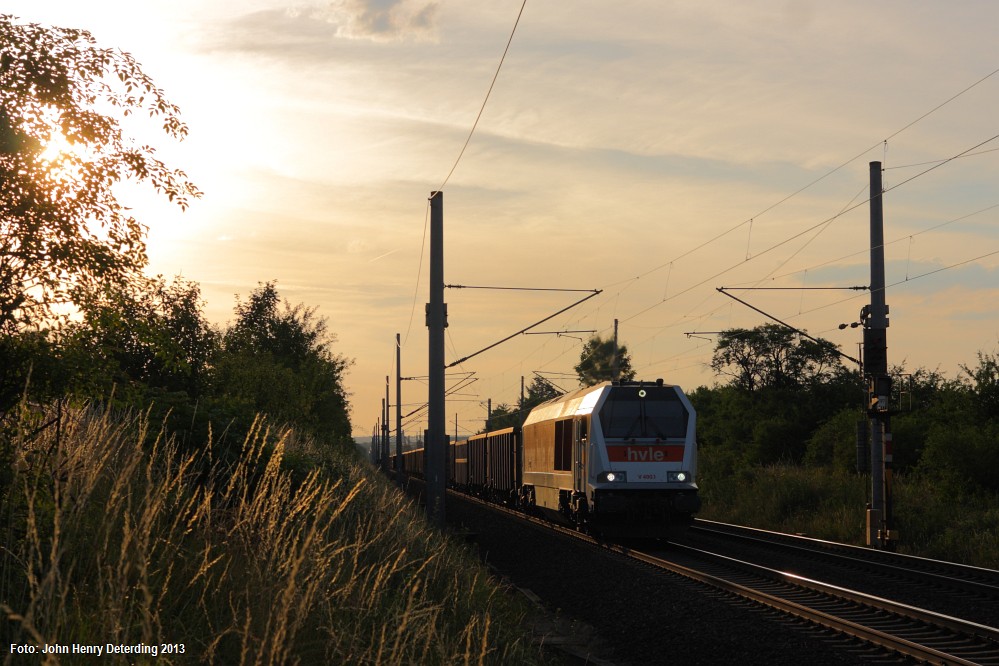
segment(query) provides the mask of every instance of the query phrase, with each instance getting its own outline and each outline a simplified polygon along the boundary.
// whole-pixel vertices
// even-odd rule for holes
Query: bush
[[[804,461],[809,467],[830,467],[844,471],[856,471],[857,465],[857,422],[865,417],[855,408],[846,408],[841,410],[815,430],[808,441]]]
[[[699,482],[704,505],[698,517],[784,532],[803,533],[813,537],[860,545],[865,542],[865,509],[869,497],[870,477],[835,468],[806,468],[791,466],[740,466],[726,450],[711,449],[702,451]],[[899,535],[898,550],[904,553],[992,568],[999,566],[999,494],[968,488],[957,494],[936,474],[895,474],[892,486],[895,528]]]
[[[994,493],[999,491],[999,475],[995,474],[999,467],[999,422],[989,422],[982,424],[956,422],[934,425],[927,436],[927,442],[919,468],[920,472],[928,478],[942,480],[951,494],[958,496],[973,494],[980,489]]]

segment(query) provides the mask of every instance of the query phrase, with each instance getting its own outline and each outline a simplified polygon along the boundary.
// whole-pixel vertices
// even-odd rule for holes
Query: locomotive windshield
[[[638,438],[681,439],[686,437],[688,413],[673,387],[655,386],[617,386],[612,389],[599,413],[600,420],[605,439],[627,439]]]

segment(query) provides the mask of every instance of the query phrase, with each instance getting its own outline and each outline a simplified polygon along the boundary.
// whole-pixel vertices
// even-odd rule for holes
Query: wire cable
[[[463,156],[477,127],[496,82],[499,74],[504,62],[523,13],[527,0],[523,0],[522,4],[498,65],[481,106],[470,131],[453,165],[441,184],[436,191],[438,192],[442,191],[457,167]]]
[[[901,134],[995,75],[999,73],[999,69],[996,69],[952,96],[886,137],[829,171],[759,212],[736,225],[693,248],[679,255],[670,261],[642,273],[634,277],[605,285],[601,288],[605,289],[639,279],[659,270],[711,244],[783,204],[803,192],[841,170],[864,155],[884,144],[889,140]],[[969,153],[973,148],[956,156],[943,161],[938,166]],[[904,183],[900,183],[890,188],[892,189]]]
[[[666,262],[639,274],[634,277],[607,284],[601,288],[605,290],[615,286],[634,282],[663,268],[669,267],[672,274],[673,263],[692,254],[717,241],[747,224],[751,224],[754,219],[767,213],[841,170],[864,155],[875,149],[880,145],[884,145],[887,151],[887,141],[901,134],[995,75],[999,73],[999,69],[996,69],[952,96],[886,137],[834,168],[754,215],[689,250]],[[805,244],[806,246],[829,227],[832,222],[847,213],[867,203],[867,200],[855,205],[849,205],[837,214],[779,243],[768,248],[752,257],[754,259],[759,257],[818,228],[822,227],[818,233]],[[744,261],[681,291],[670,295],[667,290],[663,295],[662,300],[621,321],[623,322],[630,321],[667,301],[684,294],[745,263]],[[931,168],[921,172],[912,178],[901,182],[883,191],[886,192],[892,190],[946,163],[959,157],[967,157],[978,153],[970,153],[974,149],[998,137],[994,137],[972,148],[946,160],[941,161]],[[769,277],[805,248],[802,247],[776,268],[771,271]],[[568,350],[564,350],[550,361],[541,367],[545,367],[555,362],[566,354]],[[678,322],[674,322],[673,326],[689,319],[690,315],[684,315]],[[582,321],[587,315],[579,315],[575,322]],[[763,277],[759,283],[767,278]],[[709,296],[702,303],[708,301]],[[604,328],[601,333],[609,329]]]
[[[885,138],[885,142],[900,134],[926,118],[935,112],[979,85],[998,73],[999,73],[999,67],[988,74],[922,115],[892,134]]]
[[[973,212],[927,228],[917,232],[900,237],[886,243],[881,247],[887,247],[903,241],[941,228],[967,219],[988,211],[999,208],[999,203],[997,203]],[[865,256],[869,255],[870,249],[866,248],[831,260],[810,266],[804,269],[775,276],[770,279],[775,280],[794,275],[804,271],[810,271],[843,261],[844,260],[859,256]]]
[[[418,300],[418,293],[422,271],[423,259],[425,250],[430,210],[430,203],[428,199],[426,208],[424,228],[419,261],[417,277],[414,292],[413,303],[405,337],[402,342],[402,347],[405,347],[410,334],[413,321]]]
[[[999,250],[995,250],[984,254],[946,266],[917,275],[908,277],[885,286],[886,289],[907,284],[916,280],[982,260],[992,256],[999,255]],[[848,302],[864,296],[863,293],[852,296],[805,311],[801,313],[802,315],[811,313]]]

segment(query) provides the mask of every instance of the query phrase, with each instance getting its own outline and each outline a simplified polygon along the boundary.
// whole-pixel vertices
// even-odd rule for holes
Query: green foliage
[[[917,468],[927,477],[940,481],[952,494],[959,495],[973,493],[978,489],[999,493],[999,421],[990,421],[984,424],[962,422],[940,423],[934,424],[927,437],[926,445]]]
[[[815,429],[808,440],[804,461],[809,467],[830,467],[842,472],[855,471],[857,467],[856,434],[858,421],[866,421],[866,416],[858,407],[845,407]]]
[[[480,432],[488,432],[522,425],[528,413],[505,403],[501,403],[493,408],[488,418],[484,427]]]
[[[187,132],[178,112],[129,54],[99,47],[88,32],[20,23],[8,15],[0,15],[0,335],[10,336],[28,328],[46,325],[56,314],[60,303],[80,303],[84,294],[98,292],[103,284],[125,284],[146,265],[145,230],[115,194],[114,186],[124,179],[147,183],[183,208],[200,193],[182,171],[167,168],[149,146],[138,146],[122,131],[121,118],[137,112],[159,119],[166,135],[181,140]]]
[[[562,391],[540,375],[537,375],[527,387],[525,397],[514,406],[503,403],[494,407],[485,427],[481,432],[492,431],[512,427],[520,427],[534,407],[546,401],[562,395]]]
[[[807,433],[806,429],[800,421],[780,415],[758,419],[753,426],[751,442],[747,450],[747,459],[763,461],[767,463],[796,463],[801,461],[804,456],[804,450]]]
[[[52,400],[62,395],[67,379],[67,370],[62,362],[58,346],[53,340],[52,331],[25,331],[17,335],[0,335],[0,417],[16,406],[28,391],[32,397],[41,400]]]
[[[614,366],[615,356],[614,341],[611,337],[605,341],[598,336],[593,336],[584,345],[579,362],[574,368],[579,377],[579,381],[582,386],[590,386],[614,379]],[[625,381],[634,379],[636,373],[632,368],[630,355],[625,345],[618,345],[617,355],[618,378]]]
[[[759,465],[731,467],[733,461],[726,461],[726,451],[709,450],[702,453],[699,465],[700,485],[704,505],[698,517],[788,532],[802,532],[814,536],[854,543],[863,536],[864,507],[866,502],[866,483],[864,477],[850,472],[829,469],[813,470],[791,465]],[[733,473],[721,472],[728,465]]]
[[[837,411],[860,403],[859,376],[843,367],[832,343],[807,339],[782,326],[765,325],[752,329],[732,329],[721,334],[711,363],[717,374],[731,378],[727,385],[698,389],[689,395],[698,415],[699,441],[706,446],[722,446],[734,449],[746,464],[800,463],[805,460],[809,440],[815,431]],[[815,455],[826,461],[832,453],[817,445]]]
[[[870,475],[855,473],[857,421],[866,417],[857,375],[838,371],[819,381],[810,381],[794,391],[781,390],[766,382],[755,384],[752,390],[739,382],[692,391],[688,394],[697,411],[700,449],[699,481],[704,501],[701,517],[784,531],[803,532],[822,538],[862,543],[864,532],[864,506],[869,499]],[[999,551],[995,535],[999,494],[999,424],[994,401],[999,379],[999,361],[994,354],[979,353],[976,367],[963,366],[964,377],[948,381],[938,372],[920,368],[910,373],[895,367],[891,423],[894,463],[893,504],[901,551],[995,568]]]
[[[862,545],[865,540],[865,511],[870,485],[869,476],[838,468],[822,467],[811,468],[783,465],[743,466],[725,449],[709,449],[702,452],[699,467],[699,482],[704,505],[698,517],[777,531],[807,534],[812,537]],[[999,494],[980,491],[954,493],[939,475],[919,474],[896,474],[893,486],[894,512],[900,552],[992,568],[999,566]]]
[[[67,362],[75,368],[75,393],[84,396],[110,395],[116,387],[140,386],[184,393],[196,399],[205,385],[218,336],[203,316],[199,285],[177,278],[170,285],[159,277],[134,282],[127,286],[107,285],[99,292],[89,295],[81,307],[82,320],[68,325],[65,333]]]
[[[292,423],[298,427],[331,439],[349,440],[351,431],[346,392],[343,385],[344,376],[352,361],[330,349],[336,338],[328,331],[327,320],[316,316],[315,310],[300,305],[292,307],[286,300],[282,307],[275,283],[269,282],[260,285],[245,302],[236,303],[237,320],[222,336],[221,347],[216,357],[211,390],[212,395],[243,412],[244,416],[264,413],[277,422]]]
[[[939,476],[931,474],[908,474],[896,478],[894,497],[896,523],[901,539],[900,547],[903,551],[929,558],[960,562],[994,569],[999,568],[999,494],[966,491],[955,493],[951,487],[941,482]]]
[[[526,388],[526,395],[524,400],[520,406],[525,407],[532,408],[544,402],[558,397],[564,394],[564,391],[542,376],[539,373]]]
[[[967,374],[971,382],[974,396],[974,406],[978,417],[990,420],[999,420],[999,356],[979,351],[977,355],[978,365],[973,368],[962,366],[962,370]]]
[[[857,421],[866,418],[864,403],[866,394],[858,374],[844,369],[828,355],[832,346],[795,344],[791,331],[782,332],[773,327],[760,327],[751,331],[740,329],[727,332],[720,339],[714,356],[716,372],[732,377],[728,385],[698,388],[688,394],[698,414],[698,436],[702,453],[718,461],[719,483],[759,466],[791,464],[849,474],[857,469]],[[938,372],[920,368],[908,374],[903,367],[893,368],[891,431],[894,471],[930,480],[956,497],[999,492],[999,428],[999,357],[979,351],[976,367],[962,366],[964,377],[948,381]]]
[[[728,376],[734,386],[750,391],[762,389],[798,389],[829,381],[843,369],[835,344],[825,340],[815,341],[800,335],[785,326],[774,324],[766,324],[752,329],[729,329],[719,335],[711,365],[716,374]]]

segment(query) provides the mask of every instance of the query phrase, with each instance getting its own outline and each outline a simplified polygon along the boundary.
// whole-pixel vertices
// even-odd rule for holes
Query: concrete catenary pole
[[[397,482],[401,485],[404,485],[403,472],[402,443],[403,439],[402,426],[402,402],[401,389],[402,385],[401,368],[401,337],[399,333],[396,334],[396,448],[396,461],[395,470]]]
[[[617,318],[614,321],[613,346],[612,366],[611,369],[612,381],[619,381],[618,340],[618,327],[619,323]]]
[[[430,194],[430,253],[429,302],[427,306],[427,322],[429,342],[428,358],[429,362],[428,425],[425,447],[426,506],[430,523],[444,528],[445,520],[446,419],[445,412],[445,345],[444,334],[447,324],[444,297],[443,192],[435,191]]]
[[[871,507],[868,513],[868,544],[880,548],[891,549],[894,545],[894,533],[892,529],[891,487],[892,483],[892,452],[889,408],[893,382],[888,371],[886,330],[889,325],[885,291],[884,236],[883,229],[882,173],[881,162],[870,162],[870,237],[871,303],[866,313],[862,312],[864,327],[864,372],[868,385],[868,413],[871,423]]]
[[[381,465],[382,469],[387,471],[389,468],[388,443],[388,399],[387,395],[388,391],[388,383],[386,377],[386,397],[382,399],[381,431],[380,432],[380,449]]]

